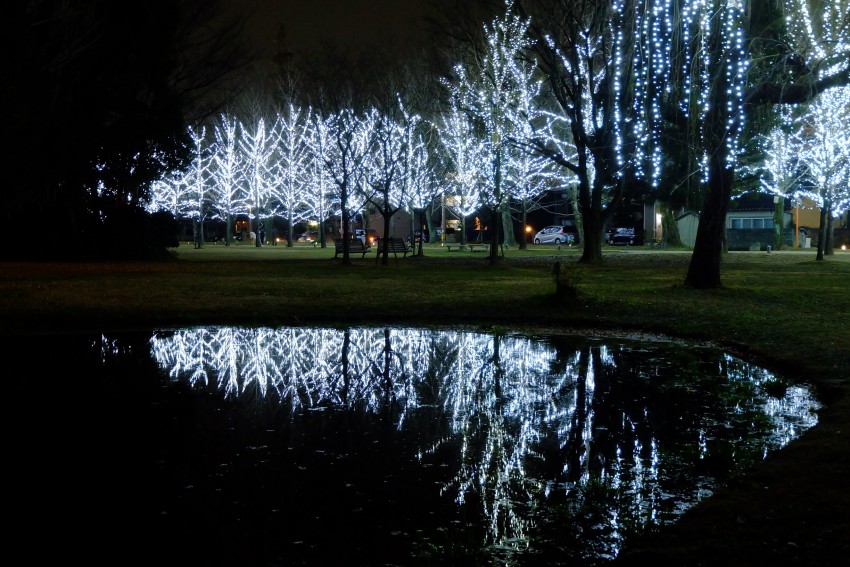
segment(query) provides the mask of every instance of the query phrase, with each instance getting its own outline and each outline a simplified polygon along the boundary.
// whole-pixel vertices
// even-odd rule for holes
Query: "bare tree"
[[[577,198],[583,223],[583,251],[580,261],[584,263],[602,262],[603,227],[619,204],[627,178],[635,173],[634,148],[628,145],[630,112],[632,92],[627,88],[635,82],[635,70],[632,64],[637,20],[634,1],[616,2],[607,0],[543,0],[522,3],[531,20],[530,29],[539,66],[546,80],[546,86],[551,102],[547,107],[556,121],[548,136],[541,135],[536,141],[538,151],[577,177]]]
[[[336,199],[339,203],[341,218],[341,234],[343,241],[342,265],[350,265],[351,215],[352,207],[358,211],[363,202],[354,200],[354,194],[362,182],[363,174],[363,163],[367,156],[368,142],[368,133],[362,117],[350,109],[344,109],[327,118],[327,125],[330,136],[330,143],[324,156],[324,166],[336,189]]]

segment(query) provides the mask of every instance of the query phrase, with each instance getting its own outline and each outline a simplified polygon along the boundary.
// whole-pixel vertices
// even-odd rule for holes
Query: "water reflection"
[[[288,534],[271,553],[309,562],[320,555],[321,539],[329,534],[361,561],[406,562],[459,556],[496,559],[507,565],[551,559],[592,564],[614,558],[629,535],[645,526],[666,524],[714,490],[729,475],[782,446],[816,423],[817,404],[804,386],[787,385],[767,371],[721,352],[659,344],[635,344],[562,336],[532,337],[504,334],[394,328],[294,328],[264,329],[221,327],[157,333],[149,340],[155,362],[175,381],[207,395],[193,413],[230,412],[226,427],[269,432],[262,441],[234,449],[214,472],[195,462],[209,457],[204,452],[164,456],[165,468],[193,488],[178,490],[177,499],[215,499],[239,482],[283,483],[307,492],[295,497],[283,489],[260,491],[259,499],[279,514],[318,514],[316,521],[269,520]],[[363,522],[351,539],[339,523]],[[179,506],[163,503],[170,514],[180,515]],[[250,482],[235,471],[251,467]]]

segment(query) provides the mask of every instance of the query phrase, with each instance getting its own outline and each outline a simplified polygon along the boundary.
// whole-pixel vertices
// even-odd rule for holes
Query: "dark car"
[[[643,245],[643,236],[632,228],[619,227],[609,230],[606,234],[606,242],[610,245],[624,245],[628,246],[635,245]]]

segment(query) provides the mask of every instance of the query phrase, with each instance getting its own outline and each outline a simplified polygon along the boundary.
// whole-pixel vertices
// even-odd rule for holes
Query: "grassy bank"
[[[501,265],[489,267],[484,252],[449,252],[439,247],[427,247],[424,257],[390,258],[387,266],[375,264],[374,252],[345,266],[333,258],[333,249],[209,245],[199,251],[183,243],[172,263],[5,263],[0,277],[0,332],[11,335],[213,324],[283,325],[302,324],[391,324],[497,326],[587,330],[616,333],[660,333],[719,344],[786,376],[814,384],[825,406],[818,426],[689,513],[678,524],[641,540],[621,555],[621,563],[654,562],[658,565],[753,565],[772,561],[778,565],[833,565],[850,557],[850,412],[848,376],[850,365],[850,253],[841,253],[817,263],[814,251],[731,253],[725,257],[722,272],[724,290],[696,291],[682,286],[690,256],[686,251],[606,248],[604,265],[589,267],[577,265],[578,250],[532,246],[530,251],[507,250]],[[576,287],[577,297],[556,297],[550,268],[556,259]]]

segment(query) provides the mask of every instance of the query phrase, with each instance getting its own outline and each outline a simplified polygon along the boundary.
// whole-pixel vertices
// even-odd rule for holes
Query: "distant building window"
[[[753,218],[731,218],[731,229],[772,229],[774,225],[772,217],[755,217]]]

